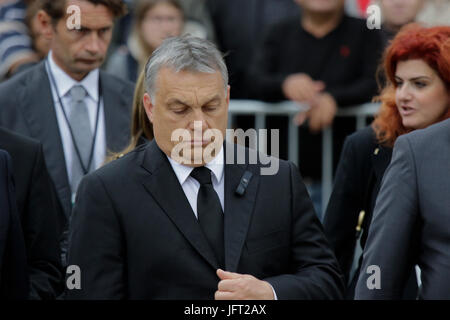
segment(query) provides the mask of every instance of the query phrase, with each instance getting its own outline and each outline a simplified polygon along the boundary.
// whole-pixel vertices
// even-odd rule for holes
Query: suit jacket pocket
[[[265,235],[247,239],[246,244],[247,249],[249,254],[253,254],[271,250],[280,247],[288,245],[289,241],[289,232],[286,230],[280,230],[272,232]]]

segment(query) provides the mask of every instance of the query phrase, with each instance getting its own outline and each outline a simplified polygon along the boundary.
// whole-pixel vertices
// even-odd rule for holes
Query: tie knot
[[[84,87],[80,85],[75,85],[69,91],[72,98],[75,102],[81,102],[86,97],[87,93]]]
[[[199,185],[212,184],[211,173],[210,169],[207,168],[203,166],[201,167],[197,167],[189,174],[201,184]]]

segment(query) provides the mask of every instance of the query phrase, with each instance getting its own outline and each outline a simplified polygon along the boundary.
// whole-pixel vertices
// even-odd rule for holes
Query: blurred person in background
[[[344,0],[295,0],[301,9],[301,18],[286,19],[268,30],[263,42],[256,50],[247,84],[255,99],[270,101],[290,100],[309,105],[310,110],[297,116],[297,124],[302,124],[307,118],[309,130],[304,126],[300,127],[299,166],[302,174],[310,187],[317,211],[321,212],[320,199],[321,155],[321,130],[330,126],[333,122],[338,108],[355,105],[370,101],[377,92],[375,76],[377,64],[382,50],[379,30],[368,30],[365,20],[349,17],[344,12]],[[355,130],[354,119],[340,119],[334,122],[334,139],[333,143],[335,164],[336,164],[345,137]],[[269,129],[279,129],[282,141],[287,139],[286,125],[287,117],[281,118],[268,118]],[[280,154],[283,159],[287,154],[286,144],[280,143]]]
[[[412,22],[416,21],[418,14],[422,15],[421,10],[422,12],[425,4],[434,2],[430,0],[346,0],[346,12],[351,16],[367,19],[368,15],[367,9],[372,5],[376,5],[380,8],[381,12],[383,42],[387,45],[387,42],[392,39],[402,26]]]
[[[127,42],[127,46],[122,46],[115,51],[109,59],[106,69],[107,71],[120,77],[125,77],[129,80],[135,82],[153,51],[167,38],[181,35],[184,27],[184,17],[183,10],[180,4],[177,0],[138,0],[136,4],[134,20],[132,31]]]
[[[28,35],[31,41],[31,48],[33,51],[33,58],[25,61],[21,61],[19,65],[15,69],[13,74],[17,74],[22,71],[26,70],[34,65],[38,63],[46,57],[50,49],[51,42],[42,32],[40,24],[38,18],[38,13],[42,8],[42,0],[29,0],[26,8],[24,22],[28,30]]]
[[[391,160],[394,143],[399,136],[417,129],[421,129],[450,117],[450,27],[423,28],[417,25],[407,26],[395,37],[385,53],[384,67],[387,84],[379,98],[382,104],[374,122],[368,127],[351,135],[346,139],[336,174],[334,188],[326,212],[324,223],[325,234],[334,250],[349,285],[346,296],[352,300],[358,276],[361,260],[357,261],[358,265],[356,272],[352,270],[355,245],[358,245],[355,235],[361,235],[360,246],[364,249],[369,232],[375,204],[384,173]],[[407,299],[415,299],[417,292],[417,285],[414,272],[409,271],[406,277],[410,275],[403,297]],[[356,232],[356,227],[363,231]]]
[[[37,0],[2,0],[0,3],[0,81],[7,79],[28,66],[39,61],[39,57],[33,50],[28,28],[25,22],[25,18],[27,5],[32,3]]]
[[[367,12],[366,12],[369,5],[372,0],[346,0],[345,3],[345,9],[347,14],[353,17],[360,18],[364,18],[367,16]]]
[[[42,8],[42,0],[35,0],[28,6],[26,12],[25,21],[29,29],[29,31],[32,41],[32,47],[34,51],[40,60],[44,59],[47,55],[50,49],[51,45],[51,41],[43,34],[38,18],[38,13]]]
[[[143,102],[143,98],[145,93],[145,70],[142,70],[137,80],[134,94],[131,121],[131,137],[129,145],[123,150],[119,152],[111,154],[104,163],[108,163],[113,160],[120,158],[136,148],[137,147],[144,144],[153,139],[153,126],[146,114]]]
[[[386,47],[388,45],[388,41],[392,39],[395,35],[403,26],[416,20],[417,16],[422,9],[423,8],[424,0],[378,0],[373,3],[379,5],[381,10],[382,16],[382,31],[383,41]]]
[[[213,21],[217,37],[217,44],[219,48],[225,55],[225,59],[230,75],[230,83],[232,87],[231,94],[231,99],[247,99],[251,97],[248,86],[245,81],[254,54],[258,43],[261,42],[266,30],[273,24],[290,18],[299,16],[299,8],[292,0],[209,0],[207,2]]]
[[[211,0],[183,0],[178,2],[183,9],[185,21],[185,33],[189,33],[196,36],[207,39],[216,43],[215,31],[208,4]],[[119,20],[116,24],[111,45],[112,53],[120,46],[126,45],[130,34],[132,30],[133,22],[137,13],[137,9],[136,7],[139,0],[124,0],[128,10],[128,13]]]
[[[0,8],[0,50],[2,54],[0,60],[3,64],[0,61],[0,77],[6,79],[25,70],[34,65],[46,57],[50,49],[50,40],[44,36],[40,27],[37,15],[42,8],[43,0],[32,0],[8,1],[4,0],[3,4]]]
[[[196,36],[207,39],[215,43],[217,42],[215,29],[214,25],[208,5],[211,0],[181,0],[181,4],[183,8],[185,15],[185,33],[189,33]],[[200,28],[197,26],[199,23],[202,28],[202,34],[197,33]],[[191,30],[196,31],[195,33],[192,33]],[[191,23],[193,25],[191,28]]]
[[[230,75],[230,83],[232,87],[231,93],[231,99],[248,99],[252,98],[246,80],[257,45],[261,42],[266,31],[274,24],[286,19],[299,16],[299,9],[293,0],[206,0],[212,17],[217,38],[217,44],[222,52],[225,54],[225,59]],[[238,115],[233,118],[233,128],[240,128],[244,130],[254,127],[254,116],[248,115]]]
[[[450,25],[450,0],[426,0],[424,7],[418,17],[418,21],[424,23],[429,26],[446,25]]]

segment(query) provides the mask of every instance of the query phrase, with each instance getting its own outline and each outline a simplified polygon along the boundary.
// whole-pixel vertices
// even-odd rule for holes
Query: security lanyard
[[[70,132],[71,139],[75,148],[76,154],[79,161],[84,174],[85,175],[88,173],[91,166],[94,154],[94,149],[97,135],[99,119],[100,104],[102,96],[102,89],[100,79],[100,74],[99,77],[99,82],[98,86],[99,94],[97,106],[96,121],[94,133],[88,163],[86,168],[84,164],[78,147],[74,137],[73,131],[64,108],[64,106],[53,74],[47,60],[46,59],[45,64],[46,68],[53,86],[55,89],[61,109],[63,113],[65,120]]]

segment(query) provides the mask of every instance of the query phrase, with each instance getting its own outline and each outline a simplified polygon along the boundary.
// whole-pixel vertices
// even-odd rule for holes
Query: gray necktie
[[[85,169],[89,171],[88,165],[93,137],[91,129],[87,106],[84,100],[85,100],[87,93],[84,87],[80,85],[75,85],[69,91],[71,98],[69,120],[75,142]],[[72,169],[71,186],[72,194],[73,196],[76,192],[78,185],[84,174],[75,146],[73,146],[72,153]]]

